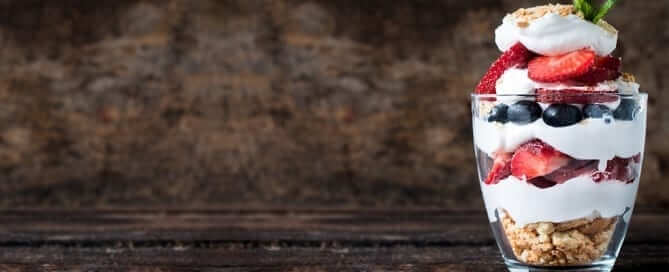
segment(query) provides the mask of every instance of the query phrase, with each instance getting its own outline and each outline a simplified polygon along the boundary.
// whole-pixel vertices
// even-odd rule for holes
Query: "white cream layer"
[[[583,176],[572,179],[563,184],[544,189],[537,187],[511,176],[495,185],[486,185],[481,183],[482,192],[490,222],[496,221],[495,210],[500,209],[505,209],[520,227],[527,224],[541,222],[553,222],[558,223],[583,218],[602,217],[607,218],[622,215],[628,207],[630,211],[625,214],[624,220],[628,222],[634,204],[639,183],[638,179],[629,184],[614,180],[597,183],[592,181],[590,176]]]
[[[495,40],[498,47],[502,52],[506,51],[519,41],[530,50],[539,54],[549,56],[561,55],[569,52],[585,48],[590,48],[595,51],[598,55],[603,56],[611,54],[616,47],[618,34],[615,30],[608,31],[601,27],[583,19],[575,15],[563,16],[554,13],[550,13],[540,18],[533,21],[525,28],[519,27],[515,18],[511,15],[507,15],[503,20],[503,24],[496,29],[495,34]]]
[[[488,122],[479,118],[474,118],[473,123],[474,140],[477,148],[490,155],[498,151],[513,152],[522,144],[534,139],[538,139],[550,145],[561,152],[579,160],[609,160],[615,157],[628,158],[636,155],[643,151],[645,135],[645,112],[640,112],[638,119],[633,121],[613,120],[608,124],[602,119],[586,119],[572,126],[558,128],[549,126],[540,118],[533,123],[524,125],[519,125],[512,123],[503,124],[496,122]]]
[[[614,81],[607,81],[601,82],[594,86],[581,86],[564,83],[548,83],[536,82],[529,78],[527,69],[511,68],[503,73],[496,83],[496,93],[499,95],[517,95],[534,94],[536,89],[565,90],[563,89],[590,91],[599,91],[610,92],[617,91],[624,94],[638,94],[640,86],[636,83],[623,81],[622,77]]]

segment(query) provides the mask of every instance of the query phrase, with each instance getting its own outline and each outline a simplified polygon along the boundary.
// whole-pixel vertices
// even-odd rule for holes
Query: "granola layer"
[[[589,264],[600,258],[607,249],[618,218],[579,219],[562,223],[541,222],[519,227],[507,213],[503,213],[502,222],[506,236],[517,259],[527,264],[552,266],[565,265],[580,265]]]

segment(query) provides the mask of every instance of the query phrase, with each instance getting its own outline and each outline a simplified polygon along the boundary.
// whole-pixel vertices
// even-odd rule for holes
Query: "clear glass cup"
[[[493,233],[507,267],[512,271],[611,271],[622,245],[633,209],[639,183],[645,140],[647,104],[647,94],[622,95],[618,94],[576,95],[569,97],[540,97],[533,95],[474,95],[472,101],[474,144],[481,189]],[[560,103],[539,103],[546,100]]]

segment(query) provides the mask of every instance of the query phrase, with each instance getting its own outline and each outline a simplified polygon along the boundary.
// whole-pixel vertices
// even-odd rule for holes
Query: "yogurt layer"
[[[503,73],[496,83],[496,91],[498,95],[521,95],[534,94],[536,89],[564,90],[567,89],[571,90],[594,91],[612,92],[617,91],[623,94],[638,94],[639,92],[640,85],[634,82],[627,82],[622,79],[622,77],[614,81],[603,81],[594,86],[581,86],[573,84],[561,83],[550,83],[536,82],[529,78],[528,69],[510,68]]]
[[[508,14],[503,20],[503,24],[496,29],[495,34],[495,41],[498,47],[502,52],[506,51],[519,41],[527,48],[536,53],[547,56],[554,56],[585,48],[590,48],[599,55],[603,56],[611,54],[616,47],[618,37],[618,33],[611,27],[606,27],[610,30],[605,30],[602,26],[594,24],[575,15],[562,16],[554,13],[550,13],[533,21],[528,25],[524,27],[518,26],[518,22],[514,16]],[[600,24],[606,24],[604,21]]]
[[[495,210],[500,209],[506,210],[519,227],[527,224],[541,222],[550,222],[559,223],[582,218],[589,218],[600,217],[608,218],[625,214],[624,221],[629,221],[638,188],[638,177],[633,183],[627,184],[623,182],[613,180],[597,183],[593,182],[589,176],[583,176],[572,179],[564,183],[545,189],[538,188],[514,177],[510,176],[499,183],[491,186],[483,184],[481,188],[490,222],[496,221]]]
[[[522,144],[534,139],[538,139],[550,145],[559,151],[579,160],[609,160],[615,157],[628,158],[636,155],[643,151],[645,131],[645,113],[639,112],[637,120],[631,121],[616,120],[610,117],[610,123],[606,123],[604,119],[586,119],[574,125],[566,127],[552,127],[546,124],[541,118],[530,124],[520,125],[509,123],[505,124],[485,121],[474,117],[473,124],[474,139],[476,147],[491,156],[497,151],[513,152]]]

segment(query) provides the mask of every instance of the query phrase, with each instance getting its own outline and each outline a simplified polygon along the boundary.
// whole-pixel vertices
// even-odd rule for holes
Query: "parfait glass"
[[[640,178],[645,140],[647,104],[647,94],[580,94],[573,97],[562,97],[561,103],[542,103],[543,99],[535,95],[497,95],[472,94],[472,105],[474,145],[480,185],[491,228],[506,265],[510,271],[611,271],[624,240],[634,206]]]

